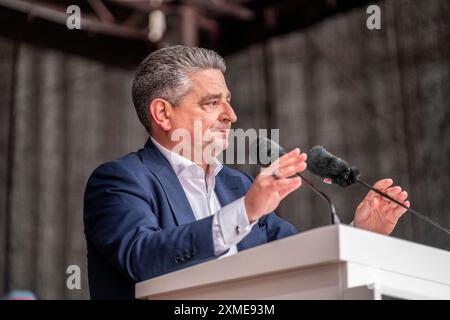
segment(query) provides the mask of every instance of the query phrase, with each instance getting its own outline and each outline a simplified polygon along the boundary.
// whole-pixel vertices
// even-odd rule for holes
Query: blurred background
[[[450,226],[450,124],[450,0],[394,0],[372,1],[330,0],[132,0],[46,1],[0,0],[0,297],[12,290],[29,290],[41,299],[89,299],[86,266],[86,248],[83,230],[83,194],[87,178],[97,165],[143,147],[147,136],[136,115],[131,99],[131,83],[135,70],[142,59],[155,49],[174,44],[195,45],[214,49],[224,56],[227,63],[226,77],[238,118],[235,128],[280,128],[280,143],[287,148],[298,146],[305,151],[318,143],[361,170],[363,179],[371,184],[384,177],[391,177],[408,191],[413,207],[446,227]],[[283,202],[277,212],[302,231],[329,224],[328,207],[307,188],[302,188]],[[449,236],[410,214],[405,214],[392,236],[450,251]],[[357,205],[367,192],[361,186],[355,185],[345,189],[320,183],[321,188],[333,199],[343,222],[350,223]],[[69,290],[66,285],[68,265],[80,265],[82,279],[81,290]],[[365,11],[372,3],[380,7],[381,29],[369,30],[366,25],[369,14]],[[67,29],[68,5],[78,5],[81,13],[81,29]],[[259,171],[255,166],[238,166],[254,176]],[[305,174],[318,184],[321,180]]]

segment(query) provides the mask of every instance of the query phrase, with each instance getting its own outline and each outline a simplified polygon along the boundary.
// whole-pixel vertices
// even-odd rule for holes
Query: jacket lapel
[[[245,195],[245,191],[242,183],[240,178],[236,176],[232,176],[225,174],[223,168],[216,177],[215,187],[215,191],[220,203],[222,207],[232,202]]]
[[[150,138],[149,138],[143,150],[142,157],[144,164],[155,176],[161,185],[167,198],[172,211],[178,224],[179,225],[186,224],[195,221],[196,219],[185,193],[176,175],[167,159],[165,158],[152,142]]]
[[[242,197],[246,194],[246,191],[240,177],[228,175],[223,170],[216,176],[216,185],[215,190],[220,202],[222,206],[224,206]],[[252,227],[252,231],[244,238],[237,244],[238,251],[253,247],[260,244],[265,243],[264,235],[260,229],[258,224]]]
[[[149,138],[142,152],[142,161],[149,171],[153,173],[161,185],[168,200],[170,207],[178,225],[190,223],[196,220],[195,216],[189,203],[185,193],[176,175],[167,159],[163,156]],[[227,174],[227,170],[223,168],[216,177],[215,191],[220,203],[222,207],[232,202],[245,195],[246,191],[240,177]],[[255,225],[252,230],[238,245],[238,250],[242,250],[262,243],[258,230],[258,225]]]

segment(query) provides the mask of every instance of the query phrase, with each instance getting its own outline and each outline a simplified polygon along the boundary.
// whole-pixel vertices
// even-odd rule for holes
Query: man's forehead
[[[203,93],[201,97],[203,101],[204,100],[216,98],[220,98],[223,97],[227,98],[231,98],[231,93],[227,90],[223,92],[217,92],[211,91]]]
[[[189,77],[192,81],[201,85],[207,84],[224,85],[225,85],[225,79],[223,75],[220,71],[216,70],[208,70],[210,69],[206,70],[197,71],[193,73],[189,74]]]
[[[211,96],[218,95],[231,96],[231,94],[227,87],[226,82],[221,71],[212,69],[197,71],[189,75],[193,85],[192,89],[202,96]]]

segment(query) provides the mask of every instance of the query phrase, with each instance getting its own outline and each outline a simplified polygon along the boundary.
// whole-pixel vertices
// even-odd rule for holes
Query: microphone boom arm
[[[326,200],[330,208],[331,214],[331,223],[334,224],[340,224],[340,220],[336,212],[335,206],[327,195],[321,191],[312,183],[307,179],[299,173],[295,174],[300,177],[310,188],[322,198]]]
[[[415,210],[406,206],[400,202],[394,199],[388,195],[379,190],[375,188],[374,188],[365,182],[355,177],[355,181],[359,183],[369,189],[386,198],[404,208],[418,217],[424,220],[445,232],[450,235],[450,231],[449,229],[442,226],[436,222],[432,220],[426,216]]]

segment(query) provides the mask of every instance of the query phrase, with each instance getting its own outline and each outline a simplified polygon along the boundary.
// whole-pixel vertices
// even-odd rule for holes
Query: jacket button
[[[184,260],[184,258],[180,256],[179,256],[175,258],[175,263],[178,264],[182,263]]]

